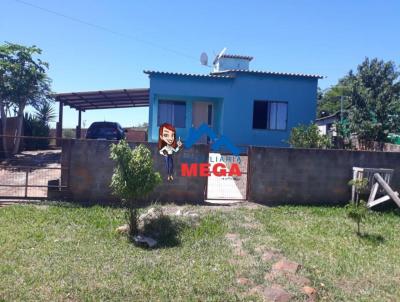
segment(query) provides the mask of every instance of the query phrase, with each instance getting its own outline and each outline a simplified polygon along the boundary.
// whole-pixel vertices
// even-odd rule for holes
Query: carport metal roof
[[[139,89],[130,89],[108,90],[96,91],[63,93],[55,94],[56,99],[60,104],[69,106],[77,110],[82,111],[97,109],[129,108],[130,107],[149,107],[149,88],[141,88]]]

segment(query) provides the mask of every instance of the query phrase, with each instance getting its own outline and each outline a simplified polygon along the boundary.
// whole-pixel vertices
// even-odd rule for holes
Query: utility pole
[[[341,104],[341,108],[340,113],[341,123],[343,123],[343,102],[344,98],[342,94],[340,100]]]

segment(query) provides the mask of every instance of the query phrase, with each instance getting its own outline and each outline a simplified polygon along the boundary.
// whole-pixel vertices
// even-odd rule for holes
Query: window
[[[262,101],[254,101],[253,112],[253,129],[258,129],[281,130],[286,130],[287,124],[287,102]]]
[[[186,124],[186,103],[179,101],[168,101],[160,100],[158,106],[158,126],[164,123],[168,123],[172,125],[177,128],[185,128]]]

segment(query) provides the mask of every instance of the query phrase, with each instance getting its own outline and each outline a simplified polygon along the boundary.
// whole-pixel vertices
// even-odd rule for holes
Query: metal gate
[[[0,198],[4,198],[17,199],[21,198],[30,199],[45,199],[58,196],[60,192],[67,188],[67,183],[62,179],[62,175],[67,175],[65,168],[62,168],[60,162],[60,150],[44,150],[42,151],[28,151],[22,152],[9,160],[3,161],[0,165]]]
[[[211,174],[208,178],[207,183],[207,200],[247,200],[248,156],[244,155],[236,156],[228,154],[218,153],[209,153],[209,161]],[[212,172],[215,164],[222,163],[226,170],[226,176],[216,175]],[[234,163],[239,165],[241,176],[229,176],[228,173]]]

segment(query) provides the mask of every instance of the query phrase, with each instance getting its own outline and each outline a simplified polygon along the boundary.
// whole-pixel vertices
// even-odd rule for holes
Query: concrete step
[[[219,205],[231,205],[236,204],[245,203],[248,201],[246,200],[237,200],[219,199],[206,199],[205,202],[207,203]]]

